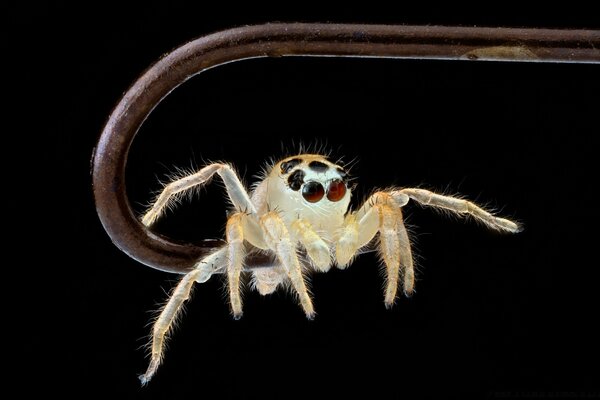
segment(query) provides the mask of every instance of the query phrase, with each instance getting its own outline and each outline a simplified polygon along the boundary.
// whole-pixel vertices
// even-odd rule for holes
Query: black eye
[[[302,190],[302,194],[305,200],[309,202],[313,203],[317,202],[323,198],[324,194],[324,190],[323,186],[319,183],[315,181],[310,181],[303,186]]]
[[[297,169],[297,170],[290,174],[288,178],[288,185],[292,190],[297,191],[299,190],[304,182],[305,173],[301,169]]]
[[[341,200],[344,196],[346,192],[346,185],[342,180],[336,179],[330,182],[328,188],[327,193],[327,197],[330,201],[335,202]]]
[[[280,169],[282,173],[286,174],[288,173],[294,168],[298,165],[302,163],[302,160],[298,158],[294,158],[294,159],[289,160],[280,164]]]

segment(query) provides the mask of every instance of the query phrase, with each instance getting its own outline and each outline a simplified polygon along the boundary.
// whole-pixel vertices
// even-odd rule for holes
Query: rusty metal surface
[[[101,135],[92,160],[93,188],[98,215],[105,229],[116,246],[133,258],[148,266],[169,272],[186,273],[198,259],[224,243],[219,241],[207,241],[200,244],[178,243],[154,233],[144,227],[135,216],[128,201],[125,184],[125,168],[130,145],[143,122],[164,97],[188,79],[207,69],[229,62],[259,57],[302,56],[321,56],[463,60],[576,63],[600,63],[600,31],[515,28],[448,27],[440,26],[407,26],[291,23],[250,26],[222,31],[196,39],[172,51],[146,71],[123,96],[113,111]],[[270,265],[271,257],[254,255],[246,261],[247,269]]]

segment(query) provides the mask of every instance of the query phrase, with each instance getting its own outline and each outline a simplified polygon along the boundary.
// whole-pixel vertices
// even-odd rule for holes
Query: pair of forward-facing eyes
[[[329,201],[334,202],[340,201],[345,196],[347,189],[343,180],[339,179],[333,179],[327,183],[327,188],[325,188],[321,182],[315,181],[309,181],[303,184],[301,191],[303,198],[310,203],[316,203],[326,196]]]

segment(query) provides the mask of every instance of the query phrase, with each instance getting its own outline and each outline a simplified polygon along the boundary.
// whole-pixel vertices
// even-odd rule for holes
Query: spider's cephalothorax
[[[350,200],[351,192],[347,185],[346,179],[347,175],[343,168],[330,162],[320,155],[301,155],[287,158],[277,164],[257,187],[253,196],[259,213],[265,213],[269,209],[278,210],[286,225],[290,225],[299,219],[308,223],[326,239],[331,240],[337,231],[342,225]]]
[[[150,364],[145,374],[141,376],[142,383],[148,382],[156,371],[161,360],[165,336],[182,305],[189,297],[193,284],[205,282],[215,273],[226,273],[229,286],[229,296],[232,313],[236,319],[241,317],[240,277],[244,269],[244,260],[248,252],[265,252],[273,255],[273,266],[251,270],[253,286],[262,295],[271,293],[283,284],[289,283],[296,292],[306,316],[311,320],[315,313],[303,274],[306,268],[325,272],[334,265],[341,269],[347,267],[355,255],[377,237],[377,246],[387,272],[387,278],[384,301],[387,307],[393,306],[400,281],[406,295],[410,295],[414,289],[414,268],[409,238],[403,220],[402,209],[411,199],[422,205],[436,207],[461,215],[470,216],[493,229],[506,232],[518,232],[521,228],[510,220],[497,217],[469,201],[414,188],[396,189],[375,192],[357,211],[349,210],[351,192],[344,168],[328,161],[324,156],[313,154],[302,154],[286,158],[272,165],[249,195],[232,168],[226,164],[211,164],[190,175],[169,183],[141,221],[147,226],[151,225],[162,213],[176,195],[205,183],[216,173],[221,177],[233,206],[226,228],[226,245],[198,262],[193,270],[182,278],[154,325]],[[306,255],[299,257],[299,250]]]

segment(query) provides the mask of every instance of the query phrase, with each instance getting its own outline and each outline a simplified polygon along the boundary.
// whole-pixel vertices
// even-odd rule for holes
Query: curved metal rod
[[[105,229],[116,246],[133,258],[151,267],[170,272],[184,273],[189,270],[198,259],[223,243],[219,241],[196,244],[178,243],[149,231],[138,220],[130,207],[125,188],[125,167],[130,146],[142,123],[165,96],[188,79],[210,68],[234,61],[260,57],[303,56],[376,57],[459,60],[484,60],[507,61],[583,63],[600,63],[600,31],[505,28],[451,27],[437,26],[404,26],[290,23],[250,26],[227,30],[196,39],[172,51],[146,71],[124,95],[112,113],[100,137],[93,159],[93,187],[98,215]],[[252,256],[247,263],[248,268],[267,266],[270,260],[268,256]]]

